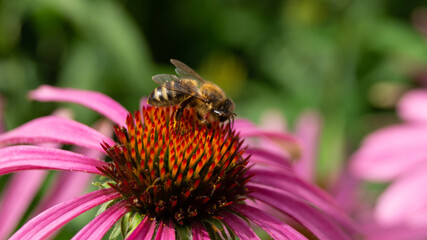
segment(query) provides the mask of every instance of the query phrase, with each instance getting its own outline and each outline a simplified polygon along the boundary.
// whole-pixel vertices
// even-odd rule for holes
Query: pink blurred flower
[[[129,226],[127,239],[140,239],[144,237],[160,239],[171,239],[192,235],[193,240],[235,235],[241,239],[257,239],[247,221],[263,229],[275,239],[306,239],[297,231],[256,206],[253,202],[267,205],[295,220],[302,227],[321,239],[350,239],[345,229],[353,228],[351,221],[338,209],[326,193],[298,178],[293,171],[289,159],[261,148],[243,147],[243,139],[251,137],[274,139],[282,143],[295,143],[295,139],[289,135],[261,130],[245,120],[236,120],[235,126],[239,134],[224,127],[217,126],[210,130],[193,124],[191,112],[185,112],[179,131],[172,131],[169,122],[172,110],[168,108],[142,107],[142,113],[129,114],[121,105],[105,95],[95,92],[43,86],[29,94],[31,98],[41,101],[66,101],[82,104],[102,114],[117,124],[116,131],[117,143],[94,129],[72,120],[52,116],[36,119],[0,136],[0,144],[16,144],[50,142],[75,145],[95,150],[108,155],[111,161],[104,162],[84,154],[79,154],[69,151],[38,146],[20,145],[0,148],[0,174],[33,169],[50,169],[85,172],[107,177],[102,189],[58,204],[43,212],[28,222],[13,235],[10,239],[44,239],[75,217],[90,209],[105,203],[109,203],[106,209],[78,232],[74,239],[99,239],[121,218],[128,213],[143,217],[139,224]]]
[[[363,142],[360,148],[351,159],[351,169],[355,176],[365,180],[379,182],[392,182],[379,197],[372,216],[376,222],[369,224],[376,229],[370,229],[371,239],[423,239],[427,238],[427,162],[427,90],[413,90],[404,95],[398,106],[398,114],[405,122],[381,129],[369,135]]]

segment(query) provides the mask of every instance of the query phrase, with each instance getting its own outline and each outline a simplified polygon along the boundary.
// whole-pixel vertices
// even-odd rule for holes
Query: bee
[[[166,106],[179,105],[179,106],[175,113],[175,121],[179,121],[185,108],[189,107],[195,110],[198,120],[210,127],[210,121],[217,121],[221,122],[234,120],[236,114],[234,113],[235,105],[231,99],[227,98],[223,90],[215,84],[205,80],[195,71],[180,61],[171,58],[171,63],[176,67],[175,71],[180,76],[169,74],[159,74],[152,77],[153,81],[157,83],[160,86],[153,90],[149,97],[148,102],[150,105],[159,106]]]

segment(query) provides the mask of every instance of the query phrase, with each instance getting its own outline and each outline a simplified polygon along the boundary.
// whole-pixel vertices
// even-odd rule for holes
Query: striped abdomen
[[[167,106],[179,104],[187,98],[188,98],[188,95],[172,90],[170,90],[170,86],[167,85],[172,84],[174,83],[172,82],[168,83],[166,83],[163,85],[153,90],[149,96],[148,101],[149,104],[157,106]]]

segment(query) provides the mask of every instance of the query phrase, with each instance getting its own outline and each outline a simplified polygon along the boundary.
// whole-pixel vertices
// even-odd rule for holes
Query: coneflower
[[[372,214],[372,219],[366,224],[368,239],[427,239],[427,206],[425,200],[427,196],[427,150],[426,146],[427,136],[427,89],[416,89],[405,94],[399,102],[397,110],[399,116],[404,122],[377,130],[366,137],[358,150],[352,157],[350,166],[353,174],[359,179],[377,182],[390,182],[389,186],[379,196]]]
[[[121,218],[119,228],[125,239],[218,239],[223,238],[258,239],[252,227],[257,225],[275,239],[306,239],[300,231],[320,239],[351,239],[345,230],[353,227],[351,221],[339,210],[325,193],[295,176],[287,159],[264,150],[246,146],[244,140],[248,137],[271,137],[284,142],[292,141],[292,137],[268,132],[263,132],[244,120],[236,120],[237,131],[227,124],[212,123],[211,129],[199,124],[192,109],[186,110],[178,123],[174,124],[173,114],[176,108],[144,106],[133,114],[128,113],[122,106],[107,96],[94,92],[43,86],[29,94],[33,99],[44,101],[68,101],[82,104],[99,112],[115,122],[116,142],[89,127],[72,120],[56,117],[39,118],[0,136],[0,144],[12,144],[54,142],[76,145],[104,152],[109,157],[106,162],[66,150],[25,145],[9,146],[0,149],[0,174],[32,169],[51,169],[88,172],[102,176],[99,185],[101,189],[59,204],[43,212],[28,222],[13,235],[10,239],[44,239],[71,220],[89,209],[102,205],[101,213],[76,234],[74,239],[100,239]],[[257,203],[270,206],[280,215],[291,217],[296,225],[291,226],[257,207]]]

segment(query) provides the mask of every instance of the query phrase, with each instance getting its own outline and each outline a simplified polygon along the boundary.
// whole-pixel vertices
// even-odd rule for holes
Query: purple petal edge
[[[104,152],[104,151],[100,143],[105,142],[111,145],[114,145],[114,141],[97,131],[85,125],[70,119],[54,116],[48,116],[46,117],[42,117],[31,121],[15,129],[0,135],[0,144],[8,144],[6,145],[29,143],[31,144],[45,142],[51,142],[76,145],[86,147]]]
[[[0,202],[0,223],[0,239],[6,239],[12,232],[14,230],[38,191],[44,180],[47,174],[47,171],[32,170],[34,171],[28,171],[16,173],[12,176],[3,192],[1,201]]]
[[[241,204],[237,204],[234,208],[236,212],[240,213],[254,223],[263,229],[275,239],[306,240],[307,238],[297,231],[288,225],[281,221],[254,207],[249,206]]]
[[[175,239],[175,229],[172,223],[169,222],[169,223],[160,222],[159,228],[156,234],[155,240],[160,240],[164,239],[173,240]]]
[[[96,168],[105,166],[106,163],[99,160],[90,158],[83,155],[64,150],[34,146],[21,145],[19,146],[0,148],[0,175],[16,171],[25,170],[50,169],[72,171],[79,171],[104,175]]]
[[[247,173],[255,175],[252,178],[252,183],[262,184],[271,187],[277,188],[277,190],[287,192],[315,206],[323,211],[335,220],[344,226],[349,230],[356,232],[360,231],[354,222],[340,209],[332,198],[325,192],[321,189],[309,184],[306,182],[300,179],[293,173],[285,171],[280,172],[267,170],[250,169]]]
[[[129,236],[126,240],[151,240],[153,235],[156,224],[147,216],[145,216],[145,217],[143,220],[134,230]]]
[[[114,122],[119,125],[124,125],[128,111],[121,105],[116,101],[109,97],[101,93],[93,91],[72,89],[70,88],[61,88],[45,85],[43,85],[29,93],[29,97],[34,100],[43,101],[55,101],[70,102],[80,104],[100,113],[110,119]]]
[[[103,212],[95,218],[77,233],[72,239],[75,240],[97,239],[101,239],[105,234],[121,217],[129,211],[127,206],[130,205],[126,201],[122,201],[115,204]]]
[[[338,240],[343,239],[350,240],[350,238],[337,224],[333,222],[315,208],[307,204],[296,199],[292,196],[283,192],[278,192],[265,186],[254,184],[247,184],[248,190],[253,191],[250,195],[250,197],[265,203],[279,210],[285,214],[293,218],[315,234],[315,235],[321,239],[334,239]]]
[[[228,212],[225,212],[221,214],[223,218],[223,221],[232,229],[234,234],[236,234],[239,238],[240,239],[259,239],[259,238],[249,226],[249,224],[239,217],[233,214]]]
[[[102,190],[95,191],[62,203],[55,206],[45,211],[32,219],[17,231],[9,240],[13,240],[30,239],[34,240],[41,239],[45,239],[55,231],[76,217],[90,209],[111,200],[119,198],[121,195],[113,189],[100,189]]]
[[[192,227],[192,239],[195,240],[209,240],[210,238],[208,233],[204,227],[199,223],[194,223]]]

